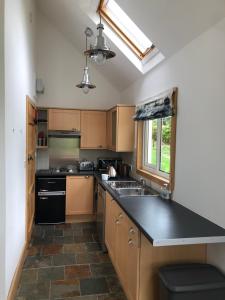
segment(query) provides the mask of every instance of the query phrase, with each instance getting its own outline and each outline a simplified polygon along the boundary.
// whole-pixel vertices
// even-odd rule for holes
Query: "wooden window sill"
[[[137,174],[138,174],[150,180],[151,180],[161,186],[165,185],[163,184],[168,184],[169,189],[170,187],[170,180],[163,177],[155,174],[153,173],[151,173],[143,169],[137,169]]]

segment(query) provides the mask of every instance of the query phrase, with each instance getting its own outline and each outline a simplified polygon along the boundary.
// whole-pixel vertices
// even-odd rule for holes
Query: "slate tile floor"
[[[28,255],[24,264],[20,284],[17,293],[16,300],[127,300],[120,285],[114,269],[107,254],[102,253],[96,240],[96,225],[92,222],[86,222],[84,223],[78,223],[55,225],[39,225],[34,227],[31,242],[28,251]]]

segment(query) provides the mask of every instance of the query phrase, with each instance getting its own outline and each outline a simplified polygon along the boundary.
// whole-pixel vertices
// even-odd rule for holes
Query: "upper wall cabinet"
[[[81,111],[81,148],[86,149],[105,149],[107,148],[106,141],[106,112],[104,111]]]
[[[81,114],[79,110],[59,109],[49,109],[48,112],[49,113],[48,118],[48,129],[51,130],[55,130],[76,131],[80,131],[80,114]]]
[[[134,126],[133,116],[135,112],[135,106],[128,106],[118,105],[107,112],[107,145],[108,149],[119,152],[132,152],[134,147],[134,130],[135,124]]]

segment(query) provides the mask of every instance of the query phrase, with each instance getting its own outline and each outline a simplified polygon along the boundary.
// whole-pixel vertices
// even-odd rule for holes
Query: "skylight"
[[[154,45],[149,39],[138,27],[129,17],[119,6],[114,0],[101,0],[99,6],[98,10],[101,16],[123,40],[138,57],[141,60],[154,49]]]

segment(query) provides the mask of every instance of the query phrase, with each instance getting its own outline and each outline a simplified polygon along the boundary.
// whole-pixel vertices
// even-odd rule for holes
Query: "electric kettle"
[[[108,173],[109,177],[116,177],[117,174],[115,168],[113,166],[109,166]]]

